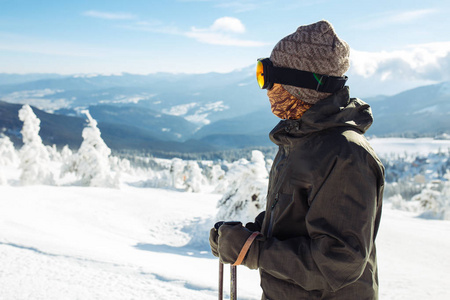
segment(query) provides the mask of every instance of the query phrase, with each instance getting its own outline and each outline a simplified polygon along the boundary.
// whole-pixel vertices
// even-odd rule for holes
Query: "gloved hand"
[[[225,223],[219,227],[218,231],[213,228],[210,232],[210,244],[213,255],[219,257],[220,261],[226,264],[232,264],[236,261],[241,250],[245,243],[252,233],[253,232],[245,228],[240,222],[230,225]],[[242,263],[251,269],[258,269],[259,249],[259,243],[256,239],[252,244],[248,252],[246,257]]]
[[[262,225],[265,215],[265,211],[263,211],[256,217],[254,222],[250,222],[245,225],[245,227],[251,231],[261,231],[262,227]]]
[[[227,223],[227,225],[234,225],[243,224],[240,222],[234,222],[236,221],[228,222],[220,221],[219,223],[218,221],[210,231],[210,236],[209,240],[212,254],[217,257],[219,257],[218,248],[218,238],[219,234],[218,233],[219,227],[223,225],[225,223]]]
[[[218,231],[216,228],[212,228],[210,231],[209,241],[211,249],[212,254],[217,257],[219,257],[218,248]]]

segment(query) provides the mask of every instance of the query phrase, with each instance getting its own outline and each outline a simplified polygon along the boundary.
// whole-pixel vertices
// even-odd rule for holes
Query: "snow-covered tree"
[[[53,162],[59,162],[63,159],[62,158],[61,154],[56,147],[56,145],[51,145],[53,146],[46,146],[47,151],[49,155],[50,160]]]
[[[413,197],[412,197],[411,201],[414,203],[415,202],[420,204],[419,211],[421,211],[423,216],[429,218],[441,219],[443,214],[443,207],[442,198],[439,192],[430,188],[426,188],[419,194]]]
[[[50,184],[54,182],[52,173],[49,167],[50,160],[47,148],[43,145],[41,137],[39,136],[40,126],[40,121],[36,116],[30,106],[26,104],[19,111],[19,118],[23,123],[23,127],[21,131],[23,142],[24,143],[19,153],[20,161],[20,167],[22,172],[20,177],[22,184],[37,184],[41,183]]]
[[[444,177],[447,181],[445,183],[442,191],[441,196],[443,199],[442,201],[443,205],[443,214],[442,219],[446,220],[450,220],[450,170],[447,170],[447,171]]]
[[[8,136],[0,135],[0,166],[7,166],[16,164],[19,160],[18,156],[13,144],[9,138]]]
[[[387,200],[392,203],[393,208],[419,213],[421,217],[425,218],[450,220],[450,171],[447,170],[447,174],[443,176],[443,180],[434,180],[426,184],[420,192],[411,197],[410,201],[403,199],[400,194],[388,197]]]
[[[201,170],[197,162],[193,161],[188,161],[184,168],[186,191],[191,192],[199,192],[201,191],[201,187],[205,180]]]
[[[74,154],[66,163],[63,167],[63,174],[69,172],[73,172],[80,177],[80,181],[82,185],[91,186],[98,186],[114,187],[118,185],[118,178],[111,172],[110,159],[111,150],[105,143],[101,137],[101,132],[97,126],[97,122],[91,116],[89,112],[86,110],[82,112],[85,113],[88,119],[88,123],[82,133],[83,141],[77,153]]]
[[[265,207],[266,196],[267,192],[268,174],[263,154],[259,151],[253,150],[252,157],[250,162],[244,159],[234,162],[225,176],[229,182],[227,190],[223,196],[219,201],[217,205],[219,209],[217,216],[217,220],[236,220],[244,222],[253,221],[260,211],[262,211]]]
[[[172,180],[172,186],[175,188],[185,188],[185,182],[186,178],[184,172],[184,167],[185,163],[181,159],[177,158],[172,158],[169,172]]]
[[[216,164],[214,164],[211,169],[209,176],[210,174],[209,180],[211,185],[215,186],[215,188],[214,192],[219,193],[224,193],[226,188],[222,183],[226,182],[225,177],[225,172],[221,167],[220,165]]]
[[[9,166],[13,166],[17,164],[19,160],[15,149],[13,144],[9,138],[9,137],[2,135],[0,135],[0,185],[3,185],[7,184],[7,180],[5,174],[5,168]]]
[[[62,148],[61,153],[60,151],[62,161],[65,161],[70,160],[71,156],[72,158],[73,153],[71,149],[66,145]]]
[[[130,162],[128,159],[121,159],[118,157],[114,156],[110,156],[109,158],[111,169],[112,171],[117,172],[131,172],[132,170]]]

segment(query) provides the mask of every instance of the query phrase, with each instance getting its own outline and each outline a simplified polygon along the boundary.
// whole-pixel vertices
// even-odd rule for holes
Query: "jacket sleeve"
[[[304,236],[282,240],[275,238],[269,238],[259,245],[259,267],[274,277],[298,284],[306,290],[328,290],[335,291],[358,280],[364,271],[374,245],[374,227],[377,211],[378,188],[380,181],[380,172],[371,164],[364,160],[344,159],[338,158],[324,174],[314,174],[319,177],[309,197],[310,206],[305,220],[308,236]],[[294,188],[293,200],[297,196]]]

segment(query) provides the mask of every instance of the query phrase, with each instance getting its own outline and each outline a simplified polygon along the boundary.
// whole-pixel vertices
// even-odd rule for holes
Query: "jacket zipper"
[[[278,192],[275,196],[274,202],[271,207],[271,214],[270,218],[268,231],[267,236],[270,237],[271,237],[272,233],[273,219],[273,213],[274,209],[278,202],[279,198],[279,194]]]

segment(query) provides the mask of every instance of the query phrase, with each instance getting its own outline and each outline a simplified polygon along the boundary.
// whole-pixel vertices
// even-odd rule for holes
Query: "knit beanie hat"
[[[343,76],[350,66],[349,60],[350,48],[346,42],[337,36],[332,25],[327,20],[323,20],[310,25],[301,26],[293,33],[280,40],[275,46],[270,56],[273,65],[277,67],[283,67],[312,72],[323,75],[336,76]],[[324,98],[328,97],[331,93],[318,92],[314,90],[287,85],[282,85],[288,92],[297,98],[308,103],[313,104]]]

